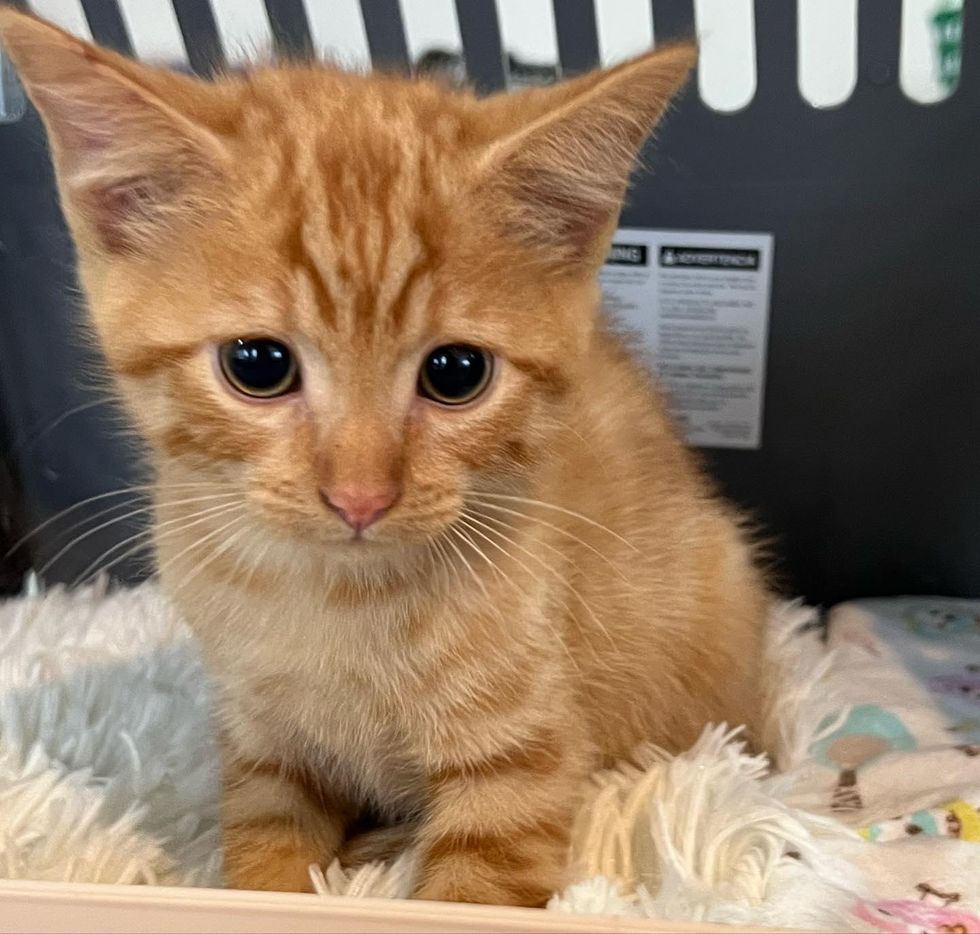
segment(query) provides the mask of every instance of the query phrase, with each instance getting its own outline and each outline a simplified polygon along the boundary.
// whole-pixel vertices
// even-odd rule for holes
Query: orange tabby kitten
[[[570,823],[590,772],[649,739],[675,751],[691,743],[708,720],[758,723],[761,627],[769,600],[734,511],[717,500],[670,424],[644,367],[600,314],[597,280],[636,153],[692,67],[694,50],[681,44],[548,88],[482,99],[428,82],[352,75],[313,65],[263,68],[211,84],[135,63],[5,9],[0,31],[49,132],[64,209],[73,232],[94,325],[156,468],[157,554],[162,584],[198,634],[213,678],[224,751],[223,817],[227,881],[235,887],[308,890],[308,865],[331,861],[366,814],[410,828],[422,857],[419,898],[540,905],[563,883]]]

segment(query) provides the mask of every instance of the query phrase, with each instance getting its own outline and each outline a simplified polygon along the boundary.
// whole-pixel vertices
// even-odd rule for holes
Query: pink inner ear
[[[538,245],[561,249],[569,259],[578,259],[586,256],[611,218],[611,211],[606,203],[597,202],[588,191],[575,191],[574,181],[560,172],[544,167],[531,166],[522,170],[515,188],[519,201],[536,223],[523,225],[515,232],[524,239],[539,240]]]
[[[88,220],[96,230],[106,251],[119,254],[136,252],[141,240],[140,230],[153,220],[154,206],[159,204],[163,195],[158,181],[148,176],[135,176],[110,183],[93,186],[80,196]]]
[[[63,76],[65,84],[36,84],[33,89],[38,105],[48,124],[58,171],[69,201],[97,236],[106,251],[117,254],[138,252],[150,240],[154,227],[176,212],[194,174],[199,174],[205,161],[181,127],[156,105],[119,80],[117,76],[106,73],[77,55],[71,58],[86,66],[75,74]]]
[[[490,182],[487,192],[492,200],[488,210],[497,217],[498,228],[508,238],[535,250],[541,262],[562,267],[592,260],[606,229],[619,209],[625,184],[610,168],[607,179],[598,172],[581,171],[577,165],[565,166],[540,158],[534,153],[521,151],[506,161]]]

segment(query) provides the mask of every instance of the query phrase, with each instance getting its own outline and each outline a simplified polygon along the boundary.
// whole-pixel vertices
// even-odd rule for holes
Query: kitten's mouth
[[[335,541],[338,545],[355,548],[359,550],[382,544],[376,537],[367,534],[366,530],[354,530],[348,535]]]

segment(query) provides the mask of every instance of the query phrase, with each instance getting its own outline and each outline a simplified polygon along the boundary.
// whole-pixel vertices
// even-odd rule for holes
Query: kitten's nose
[[[374,487],[346,487],[321,490],[321,497],[327,506],[338,515],[356,532],[361,532],[382,517],[391,507],[397,498],[398,492],[394,486],[382,488]]]

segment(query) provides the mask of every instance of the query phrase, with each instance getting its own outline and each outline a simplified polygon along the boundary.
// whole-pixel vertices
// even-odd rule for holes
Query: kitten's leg
[[[313,892],[308,870],[311,864],[327,865],[339,851],[351,813],[348,808],[330,800],[301,776],[267,763],[252,762],[226,755],[221,817],[224,849],[224,873],[227,886],[239,889],[299,892]]]
[[[529,742],[478,761],[472,761],[444,769],[432,777],[432,796],[420,839],[423,858],[422,876],[415,897],[433,900],[533,906],[541,906],[565,884],[571,826],[590,769],[582,750],[557,732],[542,731]]]

